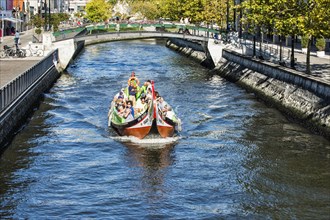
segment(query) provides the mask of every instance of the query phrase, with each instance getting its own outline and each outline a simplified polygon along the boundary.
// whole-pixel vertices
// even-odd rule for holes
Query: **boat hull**
[[[157,108],[156,113],[156,118],[157,116],[156,122],[158,133],[159,133],[161,137],[165,138],[168,137],[172,137],[174,135],[175,129],[175,125],[172,121],[167,118],[163,119],[160,113]]]
[[[150,105],[146,111],[132,121],[125,123],[118,124],[113,122],[111,114],[113,114],[113,108],[110,114],[109,121],[109,125],[115,130],[118,135],[123,136],[133,136],[142,139],[150,132],[152,126],[153,120],[153,106],[151,103]]]
[[[132,136],[142,139],[150,132],[152,125],[152,119],[148,113],[147,111],[146,113],[142,119],[140,120],[135,124],[129,123],[121,125],[115,124],[116,123],[111,123],[111,127],[113,127],[116,132],[121,136]]]

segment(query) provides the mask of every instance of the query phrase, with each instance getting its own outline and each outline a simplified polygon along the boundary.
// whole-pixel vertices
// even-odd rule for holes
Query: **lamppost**
[[[50,4],[50,0],[48,2],[48,16],[49,14],[48,23],[48,32],[50,30],[51,26],[51,13]]]
[[[1,38],[0,42],[2,43],[3,42],[4,34],[4,10],[1,6],[0,8],[1,14],[2,15],[1,22],[2,20],[1,29]]]
[[[18,21],[17,22],[18,18],[19,7],[17,6],[15,7],[14,5],[12,12],[12,13],[16,20],[15,23],[15,30],[17,30],[17,29],[18,23],[17,25]]]
[[[226,40],[228,43],[229,37],[229,35],[228,37],[230,29],[229,24],[229,0],[227,0],[226,3]]]
[[[44,22],[45,20],[44,25],[44,29],[46,32],[47,28],[47,1],[45,0],[44,5]]]

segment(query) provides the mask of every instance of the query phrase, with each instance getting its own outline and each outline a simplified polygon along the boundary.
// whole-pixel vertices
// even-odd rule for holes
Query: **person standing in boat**
[[[128,80],[128,84],[129,86],[132,80],[135,82],[136,86],[139,86],[139,82],[140,83],[138,78],[136,76],[134,70],[131,74],[130,78]]]
[[[136,100],[137,87],[134,82],[133,79],[130,83],[129,87],[128,88],[129,100],[132,101],[133,106],[135,106]]]

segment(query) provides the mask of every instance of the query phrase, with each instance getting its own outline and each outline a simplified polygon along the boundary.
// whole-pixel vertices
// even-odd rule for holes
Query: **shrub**
[[[39,35],[41,34],[42,30],[40,28],[36,28],[35,31],[36,34]]]
[[[324,51],[325,49],[325,47],[326,43],[324,38],[323,37],[321,38],[317,38],[316,41],[316,46],[319,52],[320,51]]]
[[[308,46],[308,40],[309,40],[308,36],[302,36],[301,40],[301,44],[302,48],[307,48]]]

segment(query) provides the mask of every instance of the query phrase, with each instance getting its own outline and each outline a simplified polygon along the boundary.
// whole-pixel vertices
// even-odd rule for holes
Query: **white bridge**
[[[126,40],[137,39],[158,38],[176,38],[185,39],[189,40],[194,41],[208,42],[209,38],[205,36],[192,35],[188,34],[187,34],[168,32],[146,31],[138,31],[134,32],[114,32],[86,35],[78,36],[74,37],[75,42],[84,40],[88,42],[89,41],[94,41],[92,42],[99,41],[101,42],[106,41],[113,41]]]

